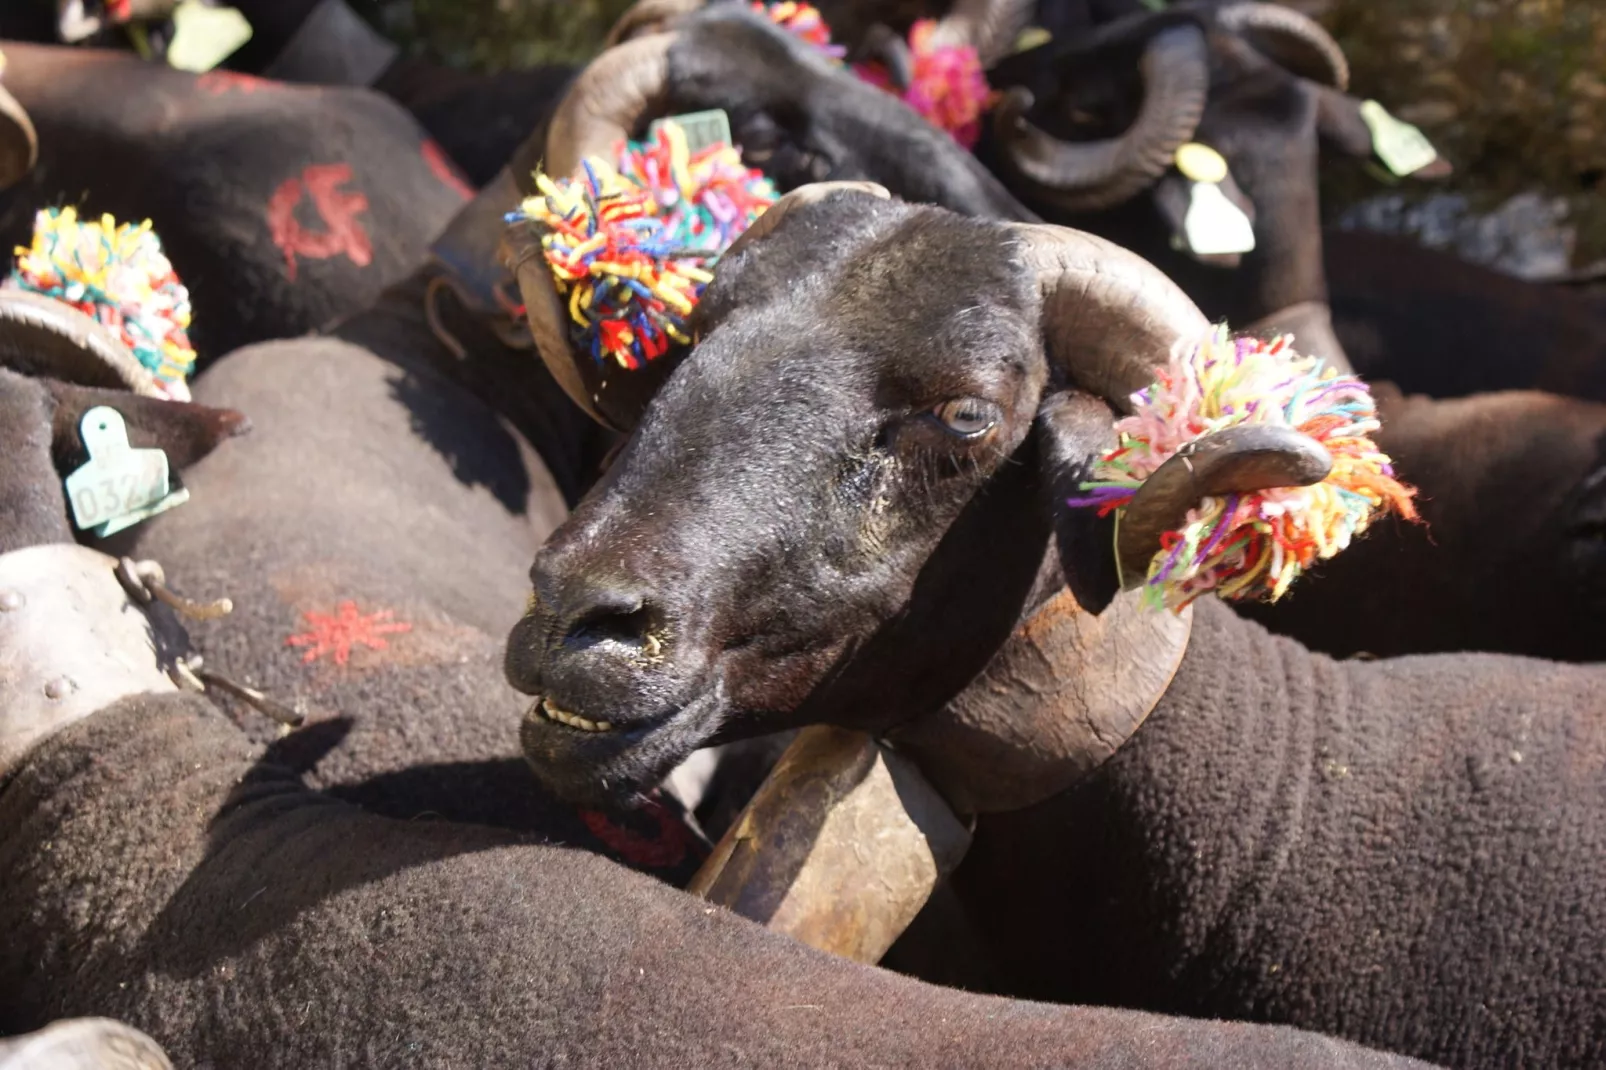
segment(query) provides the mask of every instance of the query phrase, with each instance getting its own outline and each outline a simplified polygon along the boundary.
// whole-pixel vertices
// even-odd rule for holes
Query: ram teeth
[[[564,710],[556,705],[547,697],[540,702],[540,709],[547,718],[558,723],[587,732],[609,732],[614,727],[607,721],[593,721]]]

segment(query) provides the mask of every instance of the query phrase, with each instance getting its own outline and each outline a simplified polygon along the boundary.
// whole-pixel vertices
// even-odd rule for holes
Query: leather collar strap
[[[505,229],[504,214],[517,208],[522,198],[510,168],[503,168],[474,198],[459,211],[432,245],[430,250],[433,260],[444,267],[487,310],[498,309],[497,290],[517,293],[512,274],[502,263],[498,252]]]

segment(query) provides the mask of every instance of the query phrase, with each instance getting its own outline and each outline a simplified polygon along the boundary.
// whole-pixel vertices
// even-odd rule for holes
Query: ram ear
[[[65,475],[86,460],[79,427],[86,412],[97,406],[110,406],[124,418],[130,445],[135,448],[156,448],[164,451],[174,469],[182,469],[200,460],[227,439],[249,432],[249,418],[235,410],[214,408],[198,404],[145,397],[119,390],[87,387],[51,380],[40,380],[55,404],[52,420],[52,453],[57,469]]]
[[[1047,394],[1039,408],[1034,427],[1042,479],[1040,485],[1065,583],[1081,606],[1094,614],[1102,612],[1120,590],[1114,552],[1114,520],[1097,516],[1097,509],[1069,507],[1067,500],[1083,494],[1080,484],[1090,478],[1094,460],[1117,442],[1114,428],[1115,416],[1108,404],[1091,394],[1069,388]]]
[[[1231,269],[1240,266],[1243,253],[1202,254],[1192,250],[1187,235],[1187,217],[1193,194],[1193,182],[1173,168],[1159,179],[1151,193],[1156,209],[1169,229],[1173,247],[1198,261],[1207,265]],[[1221,192],[1231,204],[1239,209],[1253,226],[1258,215],[1253,202],[1229,173],[1220,184]]]
[[[1352,96],[1328,87],[1306,82],[1306,87],[1315,96],[1317,132],[1323,146],[1362,160],[1375,159],[1374,136],[1361,111],[1363,102]],[[1455,169],[1443,156],[1439,156],[1409,177],[1421,180],[1435,180],[1449,177]]]

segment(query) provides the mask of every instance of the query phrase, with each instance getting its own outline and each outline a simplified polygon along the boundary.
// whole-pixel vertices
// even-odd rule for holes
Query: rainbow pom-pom
[[[818,8],[811,4],[789,0],[767,4],[759,0],[754,0],[751,6],[753,10],[765,14],[778,25],[837,59],[844,57],[847,51],[842,47],[832,43],[830,30]]]
[[[613,361],[627,369],[637,369],[667,352],[673,343],[690,344],[685,324],[711,277],[710,270],[719,256],[778,197],[772,184],[758,171],[745,168],[736,149],[725,143],[691,153],[679,124],[665,122],[652,143],[622,142],[614,166],[597,158],[584,161],[584,180],[535,175],[539,192],[507,218],[537,222],[547,228],[541,243],[560,294],[565,297],[578,341],[599,362]]]
[[[1283,425],[1320,441],[1334,461],[1329,477],[1313,485],[1206,498],[1189,512],[1185,526],[1164,536],[1142,587],[1145,603],[1178,611],[1209,591],[1228,599],[1276,601],[1304,569],[1343,550],[1379,516],[1391,509],[1414,521],[1413,490],[1395,479],[1390,460],[1368,437],[1380,427],[1370,389],[1356,377],[1345,376],[1291,350],[1291,335],[1266,343],[1249,337],[1231,338],[1221,326],[1198,345],[1179,344],[1154,385],[1132,396],[1136,412],[1116,423],[1120,444],[1096,463],[1093,481],[1081,484],[1088,497],[1070,501],[1074,506],[1097,506],[1103,516],[1128,504],[1143,481],[1184,445],[1209,433],[1242,424]]]
[[[933,40],[936,24],[933,20],[918,20],[911,29],[909,39],[913,70],[910,86],[901,96],[904,101],[932,124],[946,131],[966,149],[973,148],[979,136],[981,117],[993,96],[976,51],[972,46],[938,45]],[[854,68],[859,77],[890,92],[896,92],[886,71],[878,64],[859,64]]]
[[[17,259],[7,285],[39,293],[71,304],[112,330],[156,378],[159,388],[171,398],[188,399],[186,381],[197,356],[186,334],[192,315],[188,291],[178,278],[148,220],[138,225],[119,224],[108,214],[95,221],[80,221],[74,208],[68,207],[37,212],[31,247],[16,249]]]
[[[936,22],[925,18],[914,23],[908,40],[913,67],[909,89],[899,94],[884,66],[875,62],[854,64],[853,71],[863,80],[898,96],[928,121],[951,134],[965,149],[973,148],[979,136],[981,116],[994,98],[976,51],[972,46],[939,45],[934,42]],[[831,43],[830,31],[817,8],[790,0],[768,4],[754,0],[753,10],[764,12],[779,25],[839,61],[847,50]]]

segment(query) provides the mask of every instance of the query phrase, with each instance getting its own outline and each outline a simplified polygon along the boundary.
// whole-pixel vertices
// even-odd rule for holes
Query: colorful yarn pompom
[[[1414,490],[1396,480],[1389,460],[1368,437],[1380,427],[1370,389],[1356,377],[1343,375],[1293,351],[1289,335],[1268,343],[1245,337],[1230,339],[1225,327],[1217,327],[1198,345],[1179,344],[1154,385],[1134,395],[1135,414],[1118,421],[1119,445],[1096,463],[1093,481],[1081,484],[1088,497],[1070,500],[1073,506],[1097,506],[1101,516],[1128,505],[1141,483],[1182,446],[1206,434],[1242,424],[1284,425],[1320,441],[1334,461],[1329,477],[1314,485],[1206,498],[1189,512],[1184,527],[1164,536],[1142,587],[1145,604],[1178,611],[1211,590],[1228,599],[1276,601],[1306,567],[1337,554],[1389,509],[1415,521]]]
[[[615,166],[596,158],[585,160],[583,180],[535,175],[539,192],[507,218],[537,222],[548,228],[541,242],[560,294],[565,296],[579,342],[600,362],[613,361],[627,369],[637,369],[667,352],[672,343],[690,344],[685,324],[708,281],[713,263],[778,196],[772,184],[760,172],[744,167],[736,149],[724,143],[690,153],[682,127],[665,121],[651,143],[621,142]]]
[[[911,27],[909,39],[913,70],[910,86],[902,95],[903,101],[934,125],[946,131],[966,149],[973,148],[980,134],[982,114],[993,97],[976,51],[972,46],[941,45],[934,42],[936,22],[923,18]],[[890,92],[896,92],[889,75],[879,64],[859,64],[854,67],[859,77]]]
[[[178,278],[148,220],[138,225],[119,224],[108,214],[95,221],[80,221],[74,207],[37,212],[31,248],[18,247],[16,263],[6,285],[53,297],[79,309],[112,330],[157,380],[158,388],[171,398],[188,400],[186,381],[197,356],[186,334],[192,320],[188,290]]]
[[[908,41],[913,69],[909,88],[900,94],[884,66],[875,62],[854,64],[853,70],[862,80],[898,96],[924,118],[950,134],[966,149],[973,148],[980,134],[981,116],[994,97],[974,47],[935,44],[936,22],[925,18],[914,23]],[[768,4],[754,0],[752,8],[768,15],[777,24],[840,62],[847,50],[831,43],[830,31],[817,8],[790,0]]]
[[[836,59],[845,57],[846,49],[832,43],[830,30],[818,8],[811,4],[789,0],[766,4],[759,0],[754,0],[751,6],[753,10],[765,14],[778,25]]]

